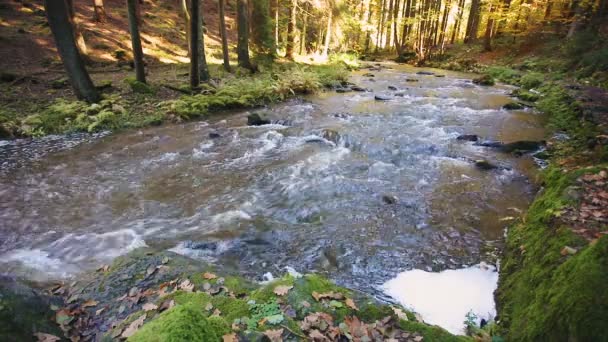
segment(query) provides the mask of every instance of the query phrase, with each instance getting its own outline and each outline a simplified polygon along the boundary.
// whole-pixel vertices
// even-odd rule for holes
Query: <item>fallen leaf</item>
[[[98,316],[106,309],[104,308],[100,308],[102,309],[98,309],[95,314]]]
[[[179,284],[178,288],[184,291],[188,292],[192,292],[194,289],[194,285],[189,279],[185,279]]]
[[[81,305],[82,308],[98,306],[98,302],[94,300],[90,299],[91,300],[88,300]]]
[[[283,341],[282,336],[284,329],[280,328],[282,329],[274,330],[268,330],[264,331],[264,335],[266,335],[271,342],[281,342]]]
[[[215,274],[207,272],[206,271],[203,275],[203,278],[209,280],[217,278],[217,276]]]
[[[175,306],[175,304],[174,300],[165,300],[160,306],[159,311],[163,311],[168,310]]]
[[[61,310],[57,311],[55,319],[56,323],[60,325],[65,325],[70,323],[74,318],[69,312],[66,308]]]
[[[327,341],[330,340],[326,337],[319,331],[315,329],[314,329],[310,331],[309,336],[313,341]]]
[[[408,319],[407,314],[401,309],[396,307],[392,307],[392,309],[396,316],[400,319],[407,321]]]
[[[132,322],[130,324],[122,333],[121,336],[123,338],[127,338],[131,336],[137,332],[139,328],[143,325],[146,318],[146,314],[142,314],[139,318]]]
[[[287,294],[289,291],[289,290],[293,288],[293,286],[281,285],[275,287],[273,292],[277,295],[279,296],[283,296]]]
[[[61,340],[61,338],[57,337],[57,336],[45,333],[35,333],[34,335],[37,339],[38,342],[53,342]]]
[[[234,333],[230,334],[228,334],[223,336],[223,342],[238,342],[238,338],[236,334]]]
[[[345,304],[350,308],[358,311],[358,308],[353,300],[354,299],[348,298],[345,300]]]
[[[152,303],[147,303],[143,305],[142,308],[145,312],[150,311],[157,310],[158,308],[158,306]]]

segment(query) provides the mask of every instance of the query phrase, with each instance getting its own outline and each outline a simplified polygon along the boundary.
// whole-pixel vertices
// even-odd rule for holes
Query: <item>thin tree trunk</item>
[[[456,21],[454,25],[454,28],[450,42],[452,44],[454,44],[456,39],[457,39],[463,17],[464,5],[464,0],[460,0],[458,6],[458,12],[456,17]]]
[[[295,37],[296,35],[295,30],[296,26],[297,4],[297,0],[291,0],[291,6],[289,7],[289,11],[290,19],[288,24],[287,35],[286,58],[293,60],[294,58]]]
[[[196,22],[197,30],[198,30],[197,34],[198,38],[196,42],[197,42],[198,57],[198,64],[200,79],[200,81],[206,82],[209,81],[210,77],[209,71],[206,59],[205,48],[204,35],[202,31],[203,25],[203,21],[202,7],[199,0],[192,0],[193,3],[197,1],[198,7]],[[192,20],[194,23],[194,15]]]
[[[200,48],[199,50],[200,40],[200,29],[199,22],[200,12],[200,8],[199,0],[190,0],[190,40],[191,51],[190,62],[190,87],[193,89],[198,88],[200,83],[199,58]]]
[[[136,12],[137,0],[127,0],[127,8],[129,25],[129,29],[131,38],[131,42],[134,60],[134,67],[137,81],[146,83],[144,66],[143,59],[143,51],[141,43],[139,29],[136,17]]]
[[[244,68],[252,70],[252,66],[249,57],[249,36],[248,15],[248,11],[247,0],[237,0],[237,20],[238,36],[237,45],[238,65]]]
[[[369,47],[371,39],[371,34],[369,30],[369,28],[366,32],[366,36],[364,46],[365,44],[364,49],[365,53],[369,53]],[[368,12],[367,21],[368,27],[371,26],[371,21],[373,10],[371,3],[371,1],[372,0],[368,1]]]
[[[451,4],[451,0],[446,0],[445,7],[443,12],[443,16],[441,22],[441,30],[439,38],[438,43],[441,47],[441,53],[443,53],[443,50],[444,46],[447,27],[447,24],[448,14],[450,10]]]
[[[391,36],[392,21],[394,2],[393,0],[389,0],[389,4],[388,11],[386,18],[386,21],[384,26],[385,28],[385,38],[383,44],[383,49],[387,49],[387,44],[389,49],[392,45],[391,44],[392,34]]]
[[[218,0],[219,12],[220,32],[222,43],[223,62],[223,66],[226,71],[231,72],[231,69],[229,61],[229,53],[227,37],[225,21],[225,0]]]
[[[326,33],[324,46],[323,49],[323,56],[327,56],[328,54],[331,38],[331,37],[332,16],[333,16],[332,8],[330,6],[329,10]]]
[[[492,33],[494,23],[495,19],[493,17],[495,9],[495,6],[491,3],[490,6],[488,14],[488,20],[485,33],[484,40],[484,50],[487,51],[491,51],[492,49],[491,43]]]
[[[188,56],[192,56],[192,48],[191,41],[192,43],[191,34],[191,18],[188,7],[187,2],[187,0],[181,0],[182,12],[183,12],[186,23],[186,38],[188,46]]]
[[[103,1],[104,0],[94,0],[94,20],[97,22],[103,23],[107,21],[107,15]]]
[[[65,0],[68,8],[69,19],[73,28],[74,36],[75,41],[78,49],[85,62],[89,61],[88,56],[88,52],[87,48],[86,43],[82,34],[82,29],[79,23],[76,19],[75,11],[74,7],[73,0]]]
[[[307,31],[308,19],[308,15],[307,10],[305,13],[304,11],[303,25],[301,35],[299,53],[301,55],[306,54],[306,39]],[[308,6],[307,9],[308,11]]]
[[[279,4],[279,0],[276,0],[275,17],[275,45],[278,50],[279,44],[279,8],[280,8]]]
[[[379,16],[377,33],[376,46],[376,51],[377,53],[382,43],[382,39],[384,30],[383,31],[384,26],[385,14],[384,7],[385,9],[386,0],[381,0],[379,10]]]
[[[101,98],[90,77],[87,71],[83,60],[76,45],[74,38],[74,30],[71,24],[68,5],[65,1],[49,0],[45,0],[44,5],[50,28],[54,37],[59,54],[62,60],[71,84],[77,98],[82,99],[90,103],[98,102]]]
[[[465,36],[465,43],[470,43],[477,38],[477,33],[479,21],[479,12],[480,0],[472,0],[471,7],[468,20],[467,25]]]

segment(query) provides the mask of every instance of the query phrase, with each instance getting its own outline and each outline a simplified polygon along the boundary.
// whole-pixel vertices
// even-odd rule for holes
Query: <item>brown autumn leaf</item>
[[[354,299],[348,298],[345,300],[345,304],[352,309],[358,311],[358,308],[353,300]]]
[[[38,342],[52,342],[59,341],[62,339],[58,337],[57,336],[45,333],[35,333],[34,335],[37,339]]]
[[[93,307],[98,305],[98,302],[94,300],[91,299],[86,301],[80,306],[83,308],[89,307]]]
[[[238,342],[238,338],[236,334],[234,333],[230,334],[227,334],[222,337],[223,338],[223,342]]]
[[[309,334],[309,338],[313,340],[314,341],[328,341],[330,340],[319,331],[320,330],[312,329]]]
[[[281,342],[283,341],[282,336],[284,329],[280,328],[282,329],[272,330],[268,330],[264,331],[264,335],[266,335],[271,342]]]
[[[142,314],[139,318],[132,322],[131,322],[127,328],[125,328],[121,335],[122,338],[127,338],[131,336],[137,332],[142,325],[143,325],[146,318],[146,314]]]
[[[289,290],[293,288],[293,286],[281,285],[275,287],[273,292],[277,295],[279,296],[283,296],[287,294],[289,291]]]
[[[152,303],[145,303],[142,307],[142,309],[146,312],[156,310],[158,309],[158,306]]]
[[[194,289],[194,285],[189,279],[185,279],[179,284],[178,288],[184,291],[188,292],[192,292]]]
[[[207,272],[206,271],[203,275],[203,278],[209,280],[215,279],[218,277],[215,274]]]
[[[319,301],[323,299],[328,299],[343,300],[345,297],[342,293],[336,292],[319,293],[315,291],[311,294],[315,300]]]

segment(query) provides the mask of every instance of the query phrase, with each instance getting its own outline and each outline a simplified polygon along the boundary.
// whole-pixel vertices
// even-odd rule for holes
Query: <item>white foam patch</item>
[[[39,249],[34,249],[30,250],[26,249],[18,249],[2,255],[2,262],[17,262],[28,268],[47,274],[53,277],[66,278],[79,270],[75,267],[63,262],[58,258],[51,257],[48,252],[43,251]]]
[[[405,307],[420,314],[425,322],[440,326],[454,334],[464,334],[464,323],[467,313],[471,311],[480,319],[492,320],[496,314],[493,293],[497,286],[498,274],[494,268],[483,264],[467,268],[455,270],[446,270],[438,273],[419,270],[411,270],[399,274],[394,278],[382,285],[383,291],[398,301]]]

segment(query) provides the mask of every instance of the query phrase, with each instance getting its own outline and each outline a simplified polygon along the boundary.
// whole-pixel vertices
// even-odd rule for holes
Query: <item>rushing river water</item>
[[[37,143],[12,142],[0,144],[0,152],[6,166],[0,174],[0,271],[32,277],[61,277],[109,263],[113,258],[141,246],[171,250],[231,268],[253,277],[269,272],[280,275],[288,265],[301,272],[322,271],[340,283],[364,290],[372,290],[399,272],[414,268],[441,270],[479,263],[500,239],[508,216],[515,216],[528,205],[533,190],[528,180],[535,168],[531,156],[516,157],[455,139],[460,134],[466,133],[503,141],[543,139],[542,118],[532,111],[506,111],[499,108],[509,101],[507,86],[482,87],[471,84],[469,75],[440,71],[445,77],[415,74],[419,69],[394,65],[369,77],[362,71],[354,74],[351,81],[373,91],[338,94],[332,91],[278,105],[180,125],[169,125],[99,137],[53,138]],[[247,113],[261,112],[279,123],[255,127],[246,126]],[[486,159],[506,168],[500,170],[480,171],[470,160]],[[374,94],[393,95],[403,93],[389,101],[375,101]],[[417,78],[419,82],[406,82],[406,78]],[[400,88],[392,92],[387,86]]]

